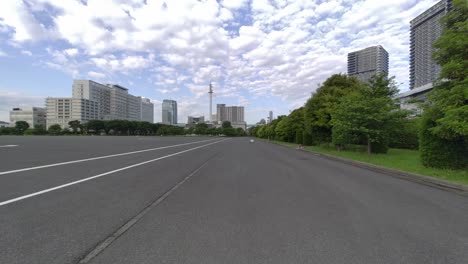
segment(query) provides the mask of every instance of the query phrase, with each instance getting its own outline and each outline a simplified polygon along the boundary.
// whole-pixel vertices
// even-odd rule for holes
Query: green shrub
[[[24,135],[34,135],[34,133],[35,129],[31,128],[29,128],[24,131]]]
[[[424,166],[429,167],[453,169],[462,169],[468,167],[468,144],[461,137],[457,140],[447,140],[434,135],[430,130],[431,128],[435,126],[435,122],[428,117],[422,119],[421,125],[420,140],[419,146],[422,163]]]
[[[400,126],[391,133],[390,138],[389,147],[393,148],[408,149],[418,149],[419,145],[419,126],[420,118],[416,119],[407,119],[402,121]]]
[[[380,153],[384,154],[388,152],[389,146],[388,148],[388,143],[384,141],[380,141],[382,142],[372,142],[371,145],[371,149],[372,153]]]

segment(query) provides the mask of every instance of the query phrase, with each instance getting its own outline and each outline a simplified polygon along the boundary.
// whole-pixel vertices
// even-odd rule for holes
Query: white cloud
[[[1,1],[0,4],[0,24],[2,28],[7,26],[14,27],[13,40],[18,42],[31,41],[41,40],[53,36],[54,32],[46,29],[44,25],[39,22],[32,14],[30,8],[26,5],[24,1]]]
[[[248,2],[248,0],[223,0],[221,5],[229,9],[238,9],[244,7]]]
[[[176,87],[177,88],[169,89],[157,89],[158,92],[165,95],[166,94],[172,94],[176,93],[180,91],[180,88]]]
[[[22,50],[21,53],[24,55],[28,56],[32,56],[33,55],[31,51],[26,50]]]
[[[4,52],[0,50],[0,57],[7,57],[7,54]]]
[[[88,76],[92,78],[92,79],[96,79],[101,80],[106,78],[106,75],[105,74],[93,71],[89,71],[88,74]]]
[[[71,49],[66,49],[65,48],[64,53],[67,55],[71,57],[73,57],[79,54],[79,50],[75,48],[69,48]]]

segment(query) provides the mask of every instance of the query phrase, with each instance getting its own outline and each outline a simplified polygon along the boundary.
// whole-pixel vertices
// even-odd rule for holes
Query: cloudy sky
[[[346,53],[380,43],[390,53],[390,74],[395,76],[401,90],[408,90],[409,48],[409,21],[438,1],[431,0],[334,0],[330,1],[314,0],[227,0],[223,1],[207,0],[162,1],[153,0],[0,0],[0,120],[8,121],[8,109],[18,106],[43,106],[45,96],[71,96],[72,79],[90,79],[103,83],[116,83],[129,88],[130,93],[150,98],[155,102],[155,121],[161,121],[161,100],[176,99],[179,106],[179,122],[186,122],[186,115],[208,115],[208,85],[211,79],[214,85],[214,103],[245,106],[246,122],[254,123],[267,116],[269,110],[273,110],[276,116],[302,106],[321,82],[334,73],[346,73]]]

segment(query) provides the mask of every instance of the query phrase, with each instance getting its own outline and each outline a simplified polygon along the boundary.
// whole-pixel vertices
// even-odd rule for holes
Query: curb
[[[350,165],[357,167],[366,169],[382,173],[398,178],[403,179],[414,182],[441,189],[458,193],[463,195],[468,196],[468,185],[466,185],[432,177],[414,173],[399,170],[363,162],[340,157],[335,156],[314,151],[310,150],[301,150],[304,152],[308,152],[313,154],[327,159],[341,162]],[[285,147],[291,149],[291,147],[274,142],[268,141],[264,141],[270,143],[271,143]]]

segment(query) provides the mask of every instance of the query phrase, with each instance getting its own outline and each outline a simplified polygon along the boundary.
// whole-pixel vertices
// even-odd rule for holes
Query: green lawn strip
[[[468,170],[451,170],[430,168],[426,168],[421,164],[418,151],[402,149],[390,149],[387,154],[375,154],[369,155],[363,152],[340,151],[314,146],[307,146],[303,148],[309,151],[313,151],[326,154],[350,159],[399,170],[433,177],[463,184],[468,184]],[[272,142],[291,147],[297,147],[297,144],[288,143],[277,141]]]

